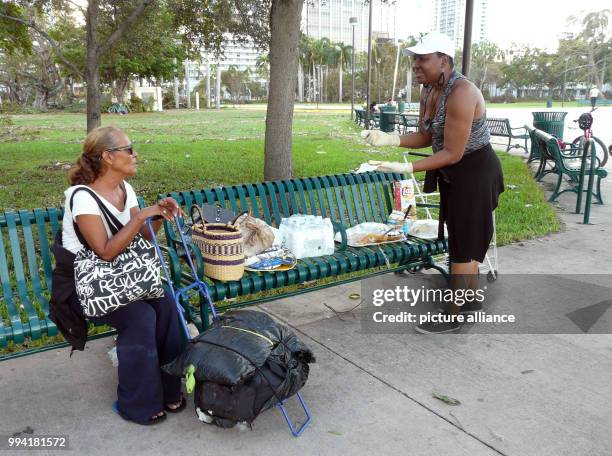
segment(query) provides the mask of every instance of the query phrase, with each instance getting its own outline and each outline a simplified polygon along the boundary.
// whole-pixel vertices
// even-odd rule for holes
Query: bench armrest
[[[341,223],[332,220],[331,222],[334,229],[334,236],[335,238],[335,234],[339,232],[341,236],[341,243],[337,250],[342,251],[346,250],[347,244],[347,235],[345,226]]]

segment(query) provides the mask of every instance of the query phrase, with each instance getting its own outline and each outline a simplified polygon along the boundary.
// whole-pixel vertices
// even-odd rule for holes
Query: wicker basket
[[[198,223],[193,225],[192,230],[192,241],[201,251],[204,264],[204,274],[210,278],[223,281],[239,280],[243,276],[245,260],[243,250],[243,241],[241,232],[239,227],[230,224],[206,223]]]

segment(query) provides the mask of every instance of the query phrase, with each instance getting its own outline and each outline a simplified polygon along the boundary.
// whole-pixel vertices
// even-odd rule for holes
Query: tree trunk
[[[304,99],[303,95],[304,91],[304,74],[303,69],[301,64],[299,64],[298,69],[298,101],[303,103]]]
[[[295,75],[297,71],[301,13],[304,0],[272,0],[270,15],[270,86],[267,109],[265,139],[265,155],[264,176],[266,180],[285,179],[292,177],[292,126],[294,102]]]
[[[216,109],[220,109],[221,107],[221,72],[220,61],[217,61],[216,72],[215,89]]]
[[[87,45],[86,68],[87,109],[87,133],[101,125],[100,100],[100,80],[98,60],[97,26],[99,10],[99,0],[89,0],[86,15]]]
[[[313,61],[312,68],[312,93],[311,91],[312,97],[312,101],[318,101],[317,95],[316,92],[317,91],[316,84],[316,80],[315,65]]]
[[[343,71],[342,64],[340,64],[339,69],[339,103],[342,103],[343,101]]]
[[[587,55],[588,57],[588,62],[591,66],[592,71],[591,71],[593,78],[593,82],[596,87],[600,88],[600,91],[603,87],[602,81],[600,78],[595,61],[594,50],[592,47],[589,47]]]
[[[211,97],[210,84],[211,80],[210,67],[210,62],[208,57],[207,55],[206,62],[206,108],[209,109],[211,108]]]
[[[46,88],[38,87],[36,93],[35,99],[32,106],[36,109],[43,111],[47,111],[48,107],[48,103],[49,93]]]
[[[486,65],[485,64],[484,69],[483,75],[479,89],[482,93],[482,91],[484,87],[487,75],[488,66]]]
[[[116,79],[114,89],[115,93],[115,97],[117,98],[117,103],[124,104],[125,102],[125,92],[129,82],[128,78],[123,78],[125,79]]]

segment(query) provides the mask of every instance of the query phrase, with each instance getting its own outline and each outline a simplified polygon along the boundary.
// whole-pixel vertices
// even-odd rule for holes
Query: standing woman
[[[493,212],[498,204],[498,197],[504,190],[501,165],[490,144],[490,133],[486,124],[486,110],[484,98],[475,85],[453,68],[454,44],[450,38],[437,32],[432,32],[422,38],[421,42],[405,51],[414,56],[413,68],[418,82],[423,85],[421,93],[418,132],[401,136],[375,130],[363,131],[364,137],[369,144],[375,146],[396,146],[410,148],[432,147],[434,155],[411,163],[383,162],[376,169],[380,171],[403,173],[426,171],[424,192],[433,192],[438,185],[441,199],[439,233],[439,238],[444,237],[443,224],[447,223],[450,262],[451,284],[454,289],[469,287],[474,289],[478,271],[478,266],[484,259],[493,234]],[[416,331],[424,333],[456,332],[462,325],[453,318],[446,318],[451,322],[427,323],[417,326]],[[481,310],[481,303],[467,303],[463,306],[451,304],[446,312],[453,315]]]
[[[109,262],[126,249],[138,233],[151,240],[151,235],[145,222],[152,216],[154,231],[159,229],[163,219],[170,220],[181,210],[172,198],[166,198],[149,207],[139,209],[135,192],[126,179],[136,174],[138,156],[126,134],[111,126],[93,129],[85,139],[82,153],[70,173],[71,186],[65,192],[66,199],[61,242],[63,254],[56,254],[57,264],[54,272],[53,303],[60,312],[64,305],[78,315],[83,316],[83,310],[75,289],[74,277],[70,277],[75,255],[84,247],[83,242],[101,258]],[[161,372],[160,366],[173,360],[181,352],[182,336],[176,305],[169,295],[159,298],[134,301],[100,317],[90,317],[93,322],[110,325],[118,331],[117,354],[119,360],[117,398],[114,408],[124,419],[141,424],[156,424],[167,418],[164,411],[175,412],[184,409],[186,402],[181,393],[181,379]],[[84,186],[93,191],[103,205],[123,226],[113,235],[95,198],[87,191],[74,191]],[[68,326],[72,323],[64,318],[57,327]]]

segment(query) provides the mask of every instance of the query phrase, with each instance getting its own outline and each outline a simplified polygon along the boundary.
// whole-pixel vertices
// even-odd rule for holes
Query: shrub
[[[133,96],[127,104],[130,113],[140,113],[145,112],[147,111],[147,107],[144,101],[140,98],[136,96]]]
[[[101,102],[100,107],[101,113],[107,113],[109,108],[110,108],[113,103],[109,100],[107,101],[105,101]]]

